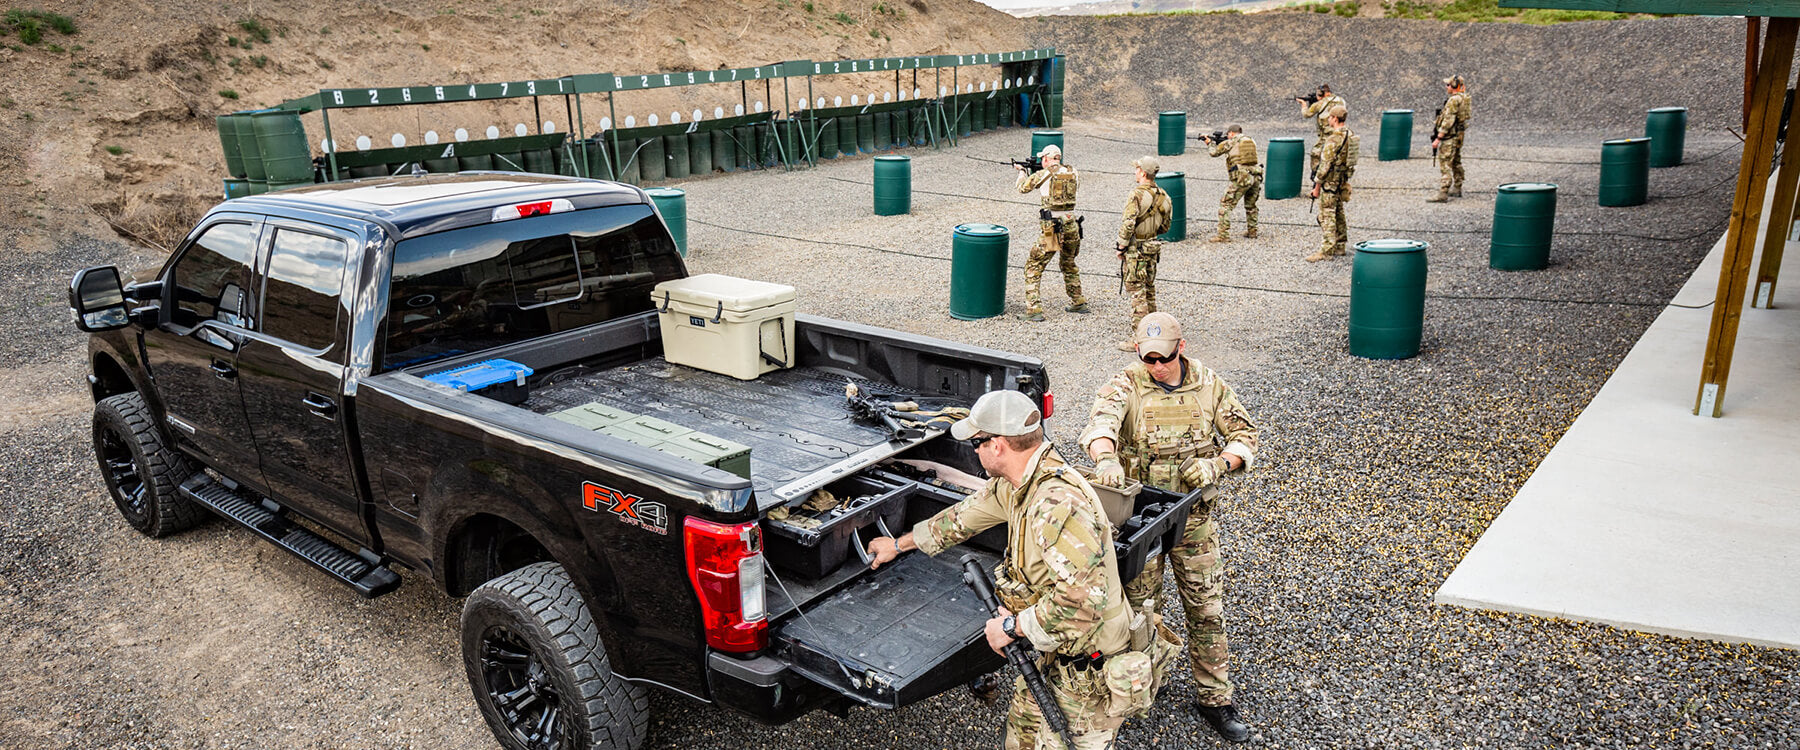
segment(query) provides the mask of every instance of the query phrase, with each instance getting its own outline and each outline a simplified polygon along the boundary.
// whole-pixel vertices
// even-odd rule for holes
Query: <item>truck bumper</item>
[[[708,655],[708,672],[713,698],[718,705],[730,707],[766,724],[781,724],[841,699],[836,693],[798,674],[785,661],[766,655],[748,659],[740,659],[715,652]]]

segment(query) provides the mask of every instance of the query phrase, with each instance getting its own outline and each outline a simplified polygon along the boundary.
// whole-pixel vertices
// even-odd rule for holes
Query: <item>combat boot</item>
[[[1207,239],[1208,243],[1229,243],[1232,239],[1226,234],[1217,234]]]
[[[1326,260],[1330,256],[1326,253],[1322,251],[1318,251],[1308,256],[1304,260],[1310,263]]]
[[[1449,192],[1450,197],[1458,198],[1463,197],[1462,184],[1459,182],[1454,185]]]
[[[1202,718],[1224,739],[1230,742],[1239,743],[1247,741],[1250,737],[1250,727],[1240,719],[1234,704],[1228,703],[1220,706],[1211,706],[1199,705],[1197,709]]]
[[[1258,230],[1254,228],[1248,230],[1244,233],[1243,237],[1247,239],[1253,239],[1259,236]]]
[[[1066,312],[1084,314],[1091,313],[1091,309],[1089,305],[1085,300],[1080,302],[1074,302],[1064,308]]]
[[[1441,203],[1447,202],[1449,200],[1450,194],[1448,190],[1441,188],[1435,196],[1426,199],[1426,202]]]
[[[1034,308],[1019,316],[1022,319],[1029,322],[1044,322],[1046,318],[1041,309]]]

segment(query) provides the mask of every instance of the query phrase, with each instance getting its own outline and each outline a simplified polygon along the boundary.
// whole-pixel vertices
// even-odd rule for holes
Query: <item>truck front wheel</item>
[[[142,396],[134,391],[110,396],[97,403],[94,414],[93,435],[97,459],[110,496],[129,525],[147,536],[160,537],[190,528],[206,518],[208,512],[179,494],[178,486],[192,474],[192,466],[180,452],[166,445]]]
[[[484,583],[467,598],[461,618],[463,655],[468,678],[483,716],[501,743],[512,750],[634,750],[642,745],[647,731],[648,697],[644,689],[614,675],[589,610],[563,568],[551,561],[526,566]]]

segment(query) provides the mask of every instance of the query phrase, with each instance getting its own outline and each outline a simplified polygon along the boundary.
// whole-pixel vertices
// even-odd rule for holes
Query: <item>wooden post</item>
[[[1760,17],[1750,16],[1747,20],[1743,113],[1742,120],[1742,128],[1748,131],[1751,115],[1753,85],[1759,53],[1758,45],[1761,37],[1760,28]]]
[[[1694,414],[1720,417],[1743,304],[1747,279],[1756,244],[1756,230],[1761,220],[1763,199],[1769,175],[1782,100],[1791,70],[1800,18],[1771,18],[1753,83],[1752,109],[1724,247],[1725,251],[1712,316]]]
[[[1774,198],[1775,212],[1771,217],[1765,238],[1751,305],[1765,309],[1773,309],[1773,298],[1788,234],[1792,226],[1797,206],[1794,189],[1796,180],[1788,180],[1789,170],[1800,172],[1800,158],[1789,159],[1790,152],[1800,156],[1800,148],[1792,149],[1784,147],[1780,178],[1777,182],[1777,191]],[[1782,184],[1787,182],[1788,192],[1782,192]],[[1787,213],[1780,212],[1783,206],[1787,207]],[[1800,173],[1795,176],[1800,181]]]

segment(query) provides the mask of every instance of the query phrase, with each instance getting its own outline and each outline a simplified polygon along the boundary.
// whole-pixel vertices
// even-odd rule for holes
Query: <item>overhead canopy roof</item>
[[[1800,17],[1800,4],[1787,0],[1499,0],[1499,7],[1577,10],[1680,15],[1791,17]]]

